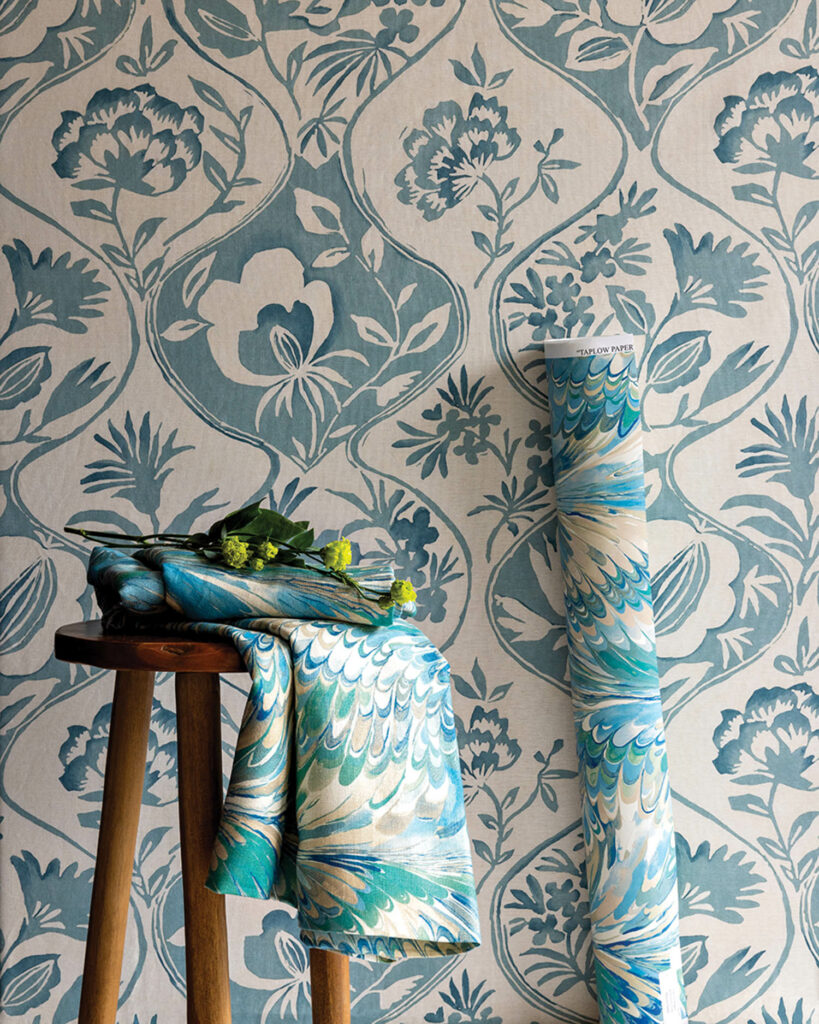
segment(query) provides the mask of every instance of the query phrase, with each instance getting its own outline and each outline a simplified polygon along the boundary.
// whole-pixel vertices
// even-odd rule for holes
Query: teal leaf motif
[[[85,407],[107,388],[114,378],[110,376],[102,377],[110,365],[107,361],[94,366],[95,359],[91,358],[82,361],[68,370],[49,397],[44,410],[40,427]]]
[[[630,51],[629,43],[625,36],[596,26],[591,26],[572,33],[566,60],[566,69],[588,73],[615,69],[624,63],[628,58]]]
[[[649,354],[647,366],[647,376],[648,386],[660,393],[668,393],[693,382],[699,376],[702,366],[710,360],[709,330],[678,332],[654,348]]]
[[[41,391],[43,383],[51,376],[51,366],[48,346],[23,347],[0,359],[0,410],[10,409],[29,401]]]
[[[33,562],[19,573],[0,593],[0,646],[5,654],[11,654],[24,648],[43,625],[56,595],[56,569],[52,559],[45,557]]]
[[[6,970],[0,978],[0,988],[3,992],[2,1010],[10,1016],[19,1016],[41,1005],[48,1000],[52,989],[59,983],[61,975],[58,965],[59,956],[55,954],[39,954],[25,957]]]
[[[750,947],[744,947],[725,958],[708,980],[703,990],[696,1012],[700,1012],[707,1007],[731,998],[746,989],[765,972],[767,966],[764,960],[761,967],[755,967],[764,955],[764,949],[751,954]]]
[[[109,223],[113,222],[109,208],[102,202],[98,200],[88,199],[89,200],[75,201],[71,202],[71,208],[76,216]]]
[[[681,937],[680,942],[684,980],[687,985],[693,985],[699,973],[708,963],[707,937],[703,935],[690,935]]]
[[[607,289],[610,304],[622,329],[627,333],[648,334],[654,325],[656,318],[655,310],[643,291],[637,290],[627,290],[621,286],[609,285]]]

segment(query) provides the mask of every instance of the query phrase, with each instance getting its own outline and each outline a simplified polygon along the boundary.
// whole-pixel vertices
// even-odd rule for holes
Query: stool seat
[[[175,672],[180,838],[185,924],[185,945],[188,1024],[231,1024],[225,898],[204,887],[222,808],[222,763],[220,674],[247,671],[233,643],[181,633],[105,632],[99,620],[62,626],[55,633],[55,655],[60,660],[116,670],[97,851],[85,956],[78,1024],[116,1024],[122,962],[153,701],[154,673]],[[310,949],[311,996],[314,1024],[350,1024],[349,960],[346,956],[329,950]]]
[[[62,626],[55,632],[55,655],[60,660],[116,670],[130,670],[180,672],[202,672],[226,674],[247,671],[233,643],[172,632],[162,633],[136,633],[106,632],[99,620]]]

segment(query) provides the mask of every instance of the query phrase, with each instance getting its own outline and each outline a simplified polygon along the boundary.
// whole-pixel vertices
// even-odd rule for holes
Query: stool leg
[[[311,995],[313,1024],[350,1024],[351,1018],[349,969],[349,958],[344,954],[323,949],[310,948]]]
[[[224,897],[205,888],[213,843],[218,827],[222,803],[221,710],[219,675],[207,673],[177,673],[176,678],[179,802],[184,906],[188,1024],[231,1024],[227,938]]]
[[[115,1024],[136,841],[144,780],[155,674],[144,671],[118,671],[116,675],[108,744],[103,796],[78,1022],[82,1024]]]

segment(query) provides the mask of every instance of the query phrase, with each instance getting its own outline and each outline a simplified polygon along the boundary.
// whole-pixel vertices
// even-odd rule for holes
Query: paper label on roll
[[[662,1024],[687,1024],[688,1018],[683,1008],[680,993],[680,971],[673,966],[670,969],[660,972],[658,976],[662,1011]]]
[[[599,356],[612,355],[620,353],[629,354],[634,351],[634,339],[632,335],[624,334],[611,336],[598,336],[579,338],[551,339],[545,342],[545,355],[547,359],[560,358],[579,358],[591,356]]]

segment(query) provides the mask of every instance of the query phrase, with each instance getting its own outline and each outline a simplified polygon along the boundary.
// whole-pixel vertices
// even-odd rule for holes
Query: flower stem
[[[801,259],[795,247],[795,239],[790,230],[785,219],[779,202],[778,193],[782,174],[782,170],[777,170],[774,175],[771,190],[772,205],[777,215],[783,236],[788,244],[794,260],[794,268],[800,283],[804,280],[805,274]]]
[[[116,231],[121,244],[122,250],[127,259],[134,274],[136,291],[141,299],[145,296],[145,289],[141,274],[135,262],[135,258],[130,245],[127,241],[118,218],[117,208],[122,189],[117,186],[113,192],[109,211],[112,223]]]
[[[192,221],[171,234],[165,241],[165,245],[169,245],[180,236],[196,227],[208,217],[217,213],[223,212],[222,207],[243,171],[247,155],[246,138],[246,132],[239,118],[235,117],[231,111],[225,109],[225,113],[235,128],[237,135],[237,143],[236,164],[230,177],[209,206]]]
[[[774,782],[771,789],[767,807],[769,817],[774,828],[779,845],[788,862],[787,866],[783,868],[783,872],[790,882],[798,889],[799,887],[798,875],[793,860],[790,847],[786,842],[776,817],[774,806],[774,797],[778,787],[778,783]]]
[[[260,43],[261,49],[268,67],[276,81],[280,83],[285,89],[293,105],[297,117],[301,120],[301,111],[300,106],[295,96],[292,82],[289,82],[279,70],[273,60],[263,34]]]

